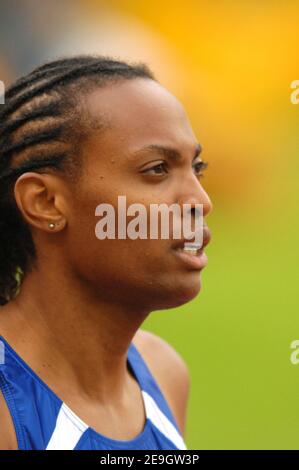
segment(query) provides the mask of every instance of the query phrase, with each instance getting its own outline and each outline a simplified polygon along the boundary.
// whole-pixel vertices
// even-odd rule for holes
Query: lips
[[[173,244],[172,248],[178,250],[180,249],[186,251],[193,251],[202,252],[205,246],[210,242],[211,238],[211,232],[206,224],[203,227],[203,231],[202,244],[200,245],[193,243],[186,239],[182,239],[177,241]]]

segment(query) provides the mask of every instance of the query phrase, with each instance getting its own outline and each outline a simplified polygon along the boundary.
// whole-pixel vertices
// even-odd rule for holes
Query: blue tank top
[[[177,423],[158,385],[138,350],[132,342],[129,347],[127,358],[127,362],[140,387],[146,416],[145,426],[140,434],[132,440],[115,440],[100,434],[91,428],[83,421],[52,391],[9,345],[4,338],[0,336],[1,355],[0,368],[0,388],[9,410],[14,424],[19,450],[170,450],[187,449],[178,427]]]

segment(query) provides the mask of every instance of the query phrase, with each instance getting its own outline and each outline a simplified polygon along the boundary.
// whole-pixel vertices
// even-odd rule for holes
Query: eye
[[[142,171],[142,173],[154,175],[162,175],[165,173],[167,173],[167,167],[166,162],[162,162],[158,164],[146,169]]]
[[[199,177],[203,177],[203,171],[207,168],[208,164],[207,162],[201,160],[193,164],[193,167],[195,175]]]

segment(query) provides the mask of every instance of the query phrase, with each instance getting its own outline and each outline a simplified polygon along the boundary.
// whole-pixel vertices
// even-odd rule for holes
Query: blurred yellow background
[[[203,273],[203,287],[199,298],[182,307],[163,312],[154,312],[143,326],[167,339],[181,354],[189,366],[192,384],[187,421],[186,440],[189,449],[299,448],[299,367],[290,363],[290,343],[299,337],[298,265],[299,189],[298,140],[299,106],[291,103],[291,82],[299,78],[298,50],[299,40],[299,3],[295,1],[194,1],[81,0],[0,0],[0,79],[7,83],[44,61],[62,55],[84,53],[110,54],[119,58],[147,62],[159,80],[181,100],[187,111],[197,138],[204,148],[203,157],[210,165],[203,182],[214,204],[214,209],[208,220],[213,233],[213,239],[208,249],[209,265]]]

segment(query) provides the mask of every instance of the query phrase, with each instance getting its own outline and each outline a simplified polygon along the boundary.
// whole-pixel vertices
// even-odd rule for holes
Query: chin
[[[201,285],[200,280],[197,285],[192,288],[191,286],[185,289],[180,292],[177,292],[176,297],[177,302],[177,306],[182,305],[189,302],[195,298],[197,297],[201,290]]]
[[[176,283],[173,284],[173,290],[167,293],[167,297],[164,298],[163,307],[162,305],[161,309],[178,307],[187,303],[197,297],[201,290],[201,282],[197,272],[197,278],[192,282],[185,282],[180,284]]]

